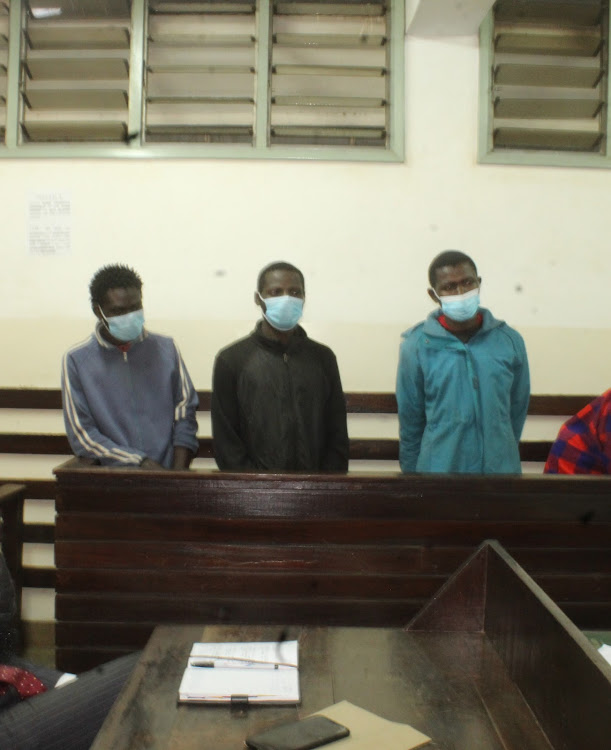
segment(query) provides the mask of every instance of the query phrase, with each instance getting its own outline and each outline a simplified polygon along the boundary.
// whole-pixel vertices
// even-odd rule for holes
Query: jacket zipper
[[[292,464],[296,467],[298,456],[298,447],[297,443],[298,439],[293,389],[292,379],[289,368],[289,356],[287,352],[283,352],[283,360],[285,364],[288,382],[291,417],[291,430],[294,436],[294,451],[292,457]]]
[[[132,408],[134,415],[134,420],[138,438],[138,449],[143,450],[144,443],[142,437],[142,432],[139,418],[137,412],[137,408],[136,395],[131,370],[128,360],[127,351],[123,351],[123,358],[128,368],[128,373],[132,402]]]

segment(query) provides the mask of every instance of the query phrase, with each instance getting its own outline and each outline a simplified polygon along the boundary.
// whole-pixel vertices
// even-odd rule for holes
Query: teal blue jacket
[[[525,346],[521,335],[502,321],[496,320],[488,310],[480,308],[483,318],[481,329],[465,344],[441,326],[437,319],[439,311],[432,312],[426,320],[402,334],[397,381],[397,395],[400,431],[400,464],[403,472],[445,472],[497,474],[521,472],[518,444],[527,413],[530,394],[529,370]]]

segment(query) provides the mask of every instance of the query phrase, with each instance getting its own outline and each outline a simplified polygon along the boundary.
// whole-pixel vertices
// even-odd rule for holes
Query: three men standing
[[[304,275],[292,264],[278,262],[267,266],[259,274],[255,302],[262,309],[263,317],[251,334],[220,351],[216,358],[213,372],[212,423],[215,458],[220,469],[238,471],[346,471],[348,467],[348,442],[345,401],[335,355],[329,348],[310,339],[299,325],[305,299]]]
[[[400,461],[402,472],[520,473],[519,440],[527,413],[530,391],[528,362],[522,336],[479,305],[480,280],[472,258],[455,250],[439,254],[429,266],[429,295],[441,308],[403,335],[397,381],[400,433]],[[221,350],[215,359],[211,413],[215,458],[220,469],[235,471],[347,471],[349,450],[345,401],[335,355],[329,348],[310,339],[299,324],[305,299],[304,275],[292,264],[280,262],[265,267],[259,274],[255,301],[264,315],[250,335]],[[92,309],[99,321],[92,337],[66,353],[61,371],[66,430],[74,453],[110,466],[137,465],[147,468],[186,468],[197,451],[196,424],[197,395],[173,340],[144,330],[140,277],[124,265],[100,268],[90,283]]]
[[[425,320],[403,334],[397,380],[397,395],[400,429],[400,463],[402,472],[520,473],[519,439],[526,418],[530,393],[529,369],[524,343],[520,334],[479,305],[480,278],[472,258],[458,251],[446,251],[437,256],[429,267],[429,295],[440,307]]]
[[[93,335],[67,352],[62,363],[62,391],[65,427],[70,444],[76,456],[89,458],[104,466],[138,466],[149,469],[162,468],[187,469],[198,448],[196,412],[198,397],[175,343],[171,338],[148,332],[144,327],[142,303],[142,281],[136,272],[124,265],[109,265],[100,269],[90,282],[91,305],[98,322]]]

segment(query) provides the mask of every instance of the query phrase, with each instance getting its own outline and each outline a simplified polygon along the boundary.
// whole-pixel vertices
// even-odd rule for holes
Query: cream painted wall
[[[393,390],[400,333],[430,312],[425,272],[432,257],[444,248],[461,248],[474,256],[483,279],[482,302],[524,333],[529,350],[534,393],[599,393],[611,385],[611,325],[608,308],[611,172],[600,170],[481,166],[476,163],[478,92],[478,51],[476,37],[450,40],[409,39],[406,45],[406,163],[393,165],[325,162],[0,160],[3,273],[0,277],[0,339],[3,351],[0,386],[59,387],[59,362],[65,349],[89,334],[93,323],[86,290],[91,275],[103,263],[122,261],[134,266],[145,280],[145,309],[150,329],[172,334],[177,340],[198,389],[210,388],[213,357],[219,348],[250,330],[257,315],[252,298],[257,271],[270,260],[286,259],[302,267],[307,281],[306,330],[336,350],[346,390]],[[70,257],[28,257],[26,243],[28,198],[38,192],[63,191],[71,195],[73,231]],[[59,458],[0,457],[0,477],[47,476]],[[0,431],[30,430],[33,417],[41,430],[60,431],[59,416],[16,413],[0,415]],[[350,434],[396,436],[396,420],[351,417]],[[52,618],[52,596],[33,591],[26,596],[24,615],[27,619]],[[525,433],[532,438],[554,437],[560,420],[529,420]],[[52,502],[29,508],[32,521],[52,518]]]
[[[531,359],[534,392],[598,392],[609,386],[611,328],[605,305],[609,266],[607,244],[611,221],[608,205],[611,175],[606,170],[481,166],[476,163],[478,59],[477,39],[473,37],[450,40],[409,39],[406,46],[406,164],[209,161],[0,161],[4,272],[0,279],[0,335],[5,350],[0,386],[57,386],[61,352],[90,332],[92,321],[87,295],[88,279],[101,264],[121,260],[137,268],[145,280],[145,308],[151,328],[172,333],[178,341],[198,388],[209,388],[213,356],[219,347],[250,329],[257,314],[251,297],[257,270],[269,260],[284,258],[304,268],[308,294],[304,326],[337,351],[346,388],[392,390],[400,332],[425,316],[432,306],[426,295],[426,269],[434,253],[449,247],[464,249],[475,257],[484,280],[482,302],[525,334]],[[68,257],[30,257],[26,250],[27,204],[32,192],[62,190],[71,196],[73,217],[72,254]]]

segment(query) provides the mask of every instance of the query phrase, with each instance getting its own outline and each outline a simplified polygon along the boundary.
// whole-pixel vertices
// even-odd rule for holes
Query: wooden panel
[[[65,435],[9,433],[0,433],[0,453],[15,454],[54,455],[71,455],[72,451]],[[351,460],[385,460],[396,461],[399,457],[399,441],[395,439],[351,439],[350,444],[349,455]],[[551,441],[528,441],[520,444],[520,453],[522,461],[546,461],[551,445]],[[197,456],[201,458],[213,458],[214,454],[212,438],[200,437]]]
[[[134,633],[142,633],[152,621],[390,625],[404,625],[450,574],[486,538],[498,538],[581,625],[598,628],[611,626],[611,509],[606,478],[546,477],[500,477],[360,475],[265,475],[113,471],[97,468],[76,468],[74,459],[57,471],[59,490],[56,534],[58,653],[65,669],[90,642],[85,623],[97,629],[101,649],[134,647]],[[121,623],[135,627],[123,633]]]
[[[352,519],[348,530],[345,520],[311,519],[296,518],[288,523],[282,519],[266,518],[263,524],[256,518],[219,519],[199,518],[191,514],[175,517],[168,516],[142,517],[127,517],[125,524],[117,524],[116,517],[110,514],[88,515],[61,513],[56,526],[60,531],[56,554],[61,557],[65,551],[64,542],[74,539],[102,540],[107,539],[157,539],[181,541],[200,541],[209,544],[224,543],[233,544],[280,543],[307,544],[325,539],[326,545],[341,544],[420,545],[422,560],[433,554],[440,554],[439,547],[446,547],[459,539],[466,545],[476,544],[483,538],[499,538],[507,548],[540,545],[543,537],[550,548],[527,550],[541,564],[541,555],[565,555],[566,551],[575,548],[574,555],[584,548],[584,562],[591,553],[598,562],[601,549],[610,538],[611,525],[545,521],[541,523],[524,520],[512,522],[479,521],[423,520],[408,519],[401,524],[395,519]],[[451,570],[459,563],[455,560]]]
[[[72,451],[65,435],[38,434],[2,433],[0,436],[0,453],[13,454],[56,455],[71,455]]]
[[[209,598],[258,598],[267,605],[275,600],[284,600],[304,597],[310,602],[338,597],[364,600],[384,597],[390,601],[414,598],[429,598],[440,586],[447,576],[417,575],[350,574],[334,569],[316,574],[296,573],[289,568],[276,573],[265,573],[258,570],[239,570],[230,566],[224,570],[214,571],[206,570],[201,563],[199,572],[185,572],[170,568],[145,570],[126,570],[119,573],[115,570],[95,570],[59,571],[57,584],[65,590],[96,592],[111,592],[119,594],[136,594],[151,591],[174,598],[198,596]],[[609,578],[605,578],[598,586],[582,587],[583,595],[596,595],[602,602],[610,589]],[[578,597],[578,586],[574,585],[569,591],[571,600]],[[583,582],[589,580],[585,576],[574,577]]]
[[[23,571],[23,587],[44,588],[55,588],[56,580],[56,571],[52,568],[44,568],[26,567]]]
[[[510,675],[527,700],[553,747],[562,748],[589,748],[602,750],[608,746],[609,717],[611,713],[611,668],[595,653],[586,639],[552,602],[547,600],[512,560],[490,549],[488,555],[486,595],[486,634],[507,666]],[[544,674],[545,689],[541,690],[541,679]],[[508,598],[512,603],[511,612],[507,606]]]
[[[1,547],[7,566],[15,585],[17,607],[19,612],[21,605],[21,593],[23,582],[22,552],[23,548],[23,508],[25,489],[23,485],[10,483],[0,486],[0,493]]]
[[[401,626],[406,624],[423,604],[423,598],[406,601],[387,601],[383,599],[369,601],[358,598],[315,601],[295,597],[263,602],[256,598],[204,598],[197,596],[162,597],[156,594],[124,595],[101,594],[89,596],[76,592],[72,594],[57,594],[56,599],[56,617],[58,621],[95,622],[99,624],[115,621],[118,617],[123,622],[140,623],[154,621],[160,623],[184,622],[278,624],[322,624],[368,626]],[[80,644],[63,643],[58,632],[56,642],[59,647],[72,647]],[[100,643],[101,647],[118,645],[103,638]],[[91,644],[91,640],[87,638],[81,645]]]
[[[57,486],[55,480],[19,478],[15,480],[11,480],[23,485],[27,488],[25,494],[28,499],[54,499],[57,490]]]
[[[55,525],[49,524],[27,523],[29,524],[24,524],[24,542],[28,543],[45,544],[53,544],[55,536]]]
[[[60,389],[12,388],[0,388],[0,408],[62,409]],[[571,416],[596,397],[595,395],[530,395],[529,415]],[[390,414],[397,413],[395,393],[349,392],[345,394],[348,412],[355,413]],[[199,390],[199,411],[210,411],[211,401],[211,391]]]
[[[107,512],[170,515],[196,515],[202,518],[285,518],[291,521],[312,519],[327,520],[348,518],[352,521],[371,519],[403,519],[407,521],[443,519],[447,521],[536,520],[578,522],[586,526],[611,522],[611,506],[608,501],[608,481],[606,477],[534,476],[398,475],[371,474],[347,475],[282,475],[179,472],[135,472],[127,470],[81,469],[73,471],[61,467],[56,470],[59,482],[58,511]]]
[[[61,395],[61,391],[57,389],[17,388],[0,388],[0,408],[21,409],[62,409]]]
[[[319,546],[281,543],[272,545],[248,544],[239,536],[237,543],[213,544],[207,542],[157,541],[154,537],[149,541],[61,541],[56,557],[62,568],[105,568],[104,573],[112,575],[110,569],[130,570],[133,576],[135,571],[159,571],[159,561],[163,559],[163,569],[167,571],[180,570],[186,577],[188,573],[198,573],[205,566],[205,575],[211,575],[215,571],[255,571],[260,574],[267,573],[324,574],[333,571],[360,576],[372,571],[385,576],[404,575],[406,570],[432,575],[439,571],[439,564],[429,556],[423,557],[421,548],[416,545],[361,546],[346,544]],[[450,571],[457,566],[450,563]],[[93,572],[102,574],[102,569]],[[175,585],[183,586],[178,580]]]

